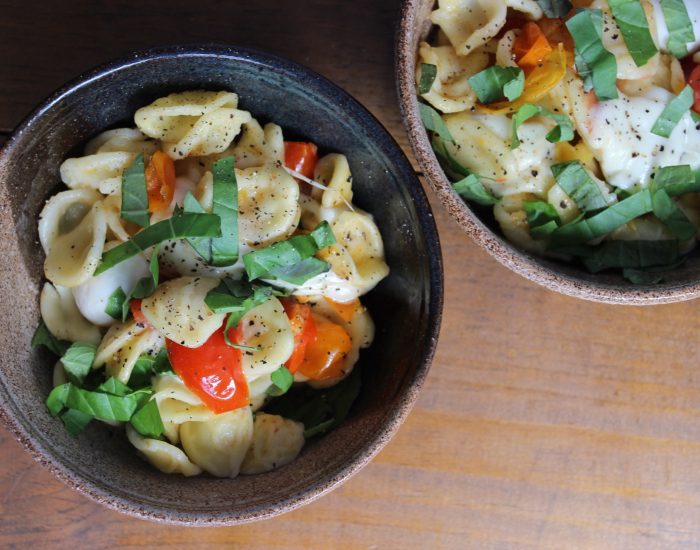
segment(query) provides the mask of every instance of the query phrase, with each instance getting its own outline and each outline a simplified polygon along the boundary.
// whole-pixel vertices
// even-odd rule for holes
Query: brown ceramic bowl
[[[415,82],[415,70],[419,43],[427,39],[432,27],[430,14],[436,4],[435,0],[404,0],[397,37],[396,52],[396,71],[398,91],[403,118],[414,153],[429,182],[451,215],[467,234],[502,264],[526,278],[558,292],[583,299],[614,304],[648,305],[683,301],[700,296],[700,254],[696,252],[691,254],[683,266],[669,273],[663,283],[651,286],[632,285],[619,275],[605,273],[591,274],[577,266],[532,255],[514,246],[503,237],[492,215],[486,210],[477,211],[463,201],[453,190],[432,150],[428,136],[420,120]]]
[[[406,157],[382,126],[350,96],[312,71],[269,55],[236,48],[192,47],[150,51],[98,68],[61,89],[43,103],[17,129],[0,153],[0,327],[0,416],[30,453],[64,482],[93,499],[116,510],[150,520],[195,525],[228,525],[266,518],[299,507],[333,489],[369,462],[391,438],[411,409],[428,370],[437,341],[442,307],[442,269],[438,238],[427,199]],[[37,234],[37,217],[45,199],[58,189],[60,163],[99,131],[132,122],[135,109],[171,92],[197,88],[236,90],[243,107],[262,119],[278,122],[288,136],[311,139],[324,150],[345,152],[355,173],[355,202],[373,214],[382,233],[391,274],[365,299],[378,327],[374,345],[361,356],[362,391],[346,422],[328,435],[310,441],[295,462],[266,474],[225,479],[203,476],[191,478],[164,475],[139,458],[122,431],[94,422],[78,438],[69,437],[59,422],[48,415],[43,403],[50,390],[53,358],[30,348],[30,339],[39,319],[38,299],[43,277],[43,257]]]

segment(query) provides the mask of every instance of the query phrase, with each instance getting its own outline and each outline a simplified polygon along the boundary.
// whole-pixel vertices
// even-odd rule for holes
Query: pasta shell
[[[133,163],[136,153],[120,151],[98,153],[78,158],[69,158],[62,163],[60,169],[61,180],[71,189],[91,189],[98,190],[104,194],[118,193],[121,188],[121,180],[123,171]]]
[[[434,24],[440,27],[447,36],[458,55],[468,55],[491,40],[506,23],[507,4],[505,0],[440,0],[438,9],[432,12],[431,19]]]
[[[324,191],[314,188],[311,195],[318,200],[320,197],[321,207],[332,208],[343,206],[351,202],[353,197],[352,186],[352,176],[346,156],[341,154],[331,153],[321,158],[317,164],[314,173],[314,179],[327,187]]]
[[[120,129],[109,130],[101,133],[90,141],[85,148],[85,155],[93,155],[99,153],[121,152],[153,154],[158,148],[158,143],[154,140],[150,138],[137,129],[129,128],[118,128]]]
[[[243,169],[251,167],[261,166],[270,163],[284,163],[284,140],[281,127],[273,123],[265,124],[264,130],[254,118],[244,125],[242,136],[233,149],[236,161],[236,167]]]
[[[205,421],[214,417],[214,413],[204,405],[200,399],[186,387],[179,375],[165,374],[154,377],[153,384],[154,394],[152,398],[156,401],[165,429],[165,434],[173,445],[179,443],[179,426],[185,422],[192,421]]]
[[[131,426],[127,424],[126,429],[127,437],[130,442],[144,457],[149,462],[160,471],[167,474],[179,473],[188,477],[200,474],[202,470],[190,461],[187,456],[182,450],[175,446],[166,442],[143,437],[136,432]]]
[[[98,328],[83,318],[77,307],[71,289],[46,282],[43,287],[40,298],[40,309],[42,318],[48,329],[56,338],[72,342],[85,342],[97,345],[102,338]]]
[[[152,326],[167,338],[187,347],[198,347],[204,344],[214,332],[220,328],[225,318],[225,314],[214,314],[206,305],[204,301],[208,292],[219,284],[219,280],[211,278],[197,277],[183,277],[173,279],[159,285],[155,292],[147,298],[143,299],[141,306],[143,314]]]
[[[245,474],[257,474],[267,472],[292,462],[299,454],[305,443],[304,434],[304,427],[302,423],[286,419],[280,416],[261,413],[256,415],[254,423],[252,443],[242,463],[240,473]]]

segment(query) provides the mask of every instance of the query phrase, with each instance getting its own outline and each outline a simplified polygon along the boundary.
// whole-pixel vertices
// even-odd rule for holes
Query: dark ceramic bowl
[[[413,406],[427,372],[436,346],[442,309],[442,271],[439,241],[428,202],[410,164],[388,133],[357,101],[330,82],[307,69],[267,54],[229,47],[194,47],[148,51],[88,72],[50,97],[19,126],[0,154],[0,287],[3,297],[0,312],[0,416],[32,455],[70,486],[108,507],[150,520],[199,525],[228,525],[266,518],[296,508],[333,489],[368,463],[392,437]],[[61,160],[101,130],[131,122],[135,110],[170,92],[201,89],[237,91],[242,107],[261,119],[275,121],[290,135],[314,140],[323,150],[345,152],[355,175],[355,201],[373,214],[383,236],[391,274],[366,299],[377,326],[375,344],[361,356],[363,383],[361,395],[344,425],[326,436],[309,442],[295,462],[266,474],[224,480],[203,476],[192,478],[164,475],[139,458],[122,433],[100,423],[76,438],[68,436],[60,423],[49,416],[43,404],[51,386],[52,359],[46,354],[30,349],[30,339],[39,319],[38,298],[43,275],[43,256],[36,231],[37,217],[46,198],[57,188]]]
[[[415,70],[419,43],[426,40],[432,29],[430,15],[436,0],[404,0],[396,46],[396,76],[401,108],[410,143],[417,159],[429,182],[451,215],[467,234],[501,263],[521,275],[552,290],[579,298],[615,304],[646,305],[683,301],[700,296],[700,255],[697,251],[691,254],[683,266],[669,273],[664,283],[651,286],[632,285],[619,275],[605,273],[592,274],[577,266],[532,255],[516,247],[504,238],[489,209],[473,209],[456,194],[433,153],[428,136],[420,120],[415,82]]]

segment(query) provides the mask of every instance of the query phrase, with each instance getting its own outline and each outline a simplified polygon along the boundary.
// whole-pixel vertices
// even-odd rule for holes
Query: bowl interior
[[[2,256],[0,286],[2,290],[0,388],[4,419],[35,456],[66,482],[106,505],[146,518],[170,522],[227,524],[263,518],[292,508],[326,492],[366,463],[388,440],[408,412],[429,365],[436,341],[442,300],[442,276],[438,241],[427,200],[407,160],[381,126],[352,98],[312,72],[268,55],[230,48],[191,48],[152,52],[96,70],[57,93],[24,122],[0,154],[0,228]],[[265,121],[276,121],[288,135],[314,140],[322,150],[346,153],[354,176],[355,202],[372,213],[382,233],[391,274],[366,300],[378,328],[374,345],[361,356],[364,389],[349,419],[337,431],[309,443],[294,463],[266,474],[233,479],[191,478],[161,474],[139,458],[121,431],[94,422],[78,439],[67,435],[60,422],[50,418],[43,404],[50,389],[52,362],[48,354],[30,350],[30,339],[39,319],[38,299],[43,277],[43,258],[35,225],[44,201],[59,184],[59,165],[69,152],[78,153],[86,140],[105,129],[132,122],[134,110],[168,93],[189,89],[232,90],[239,94],[240,106]]]
[[[436,4],[435,0],[405,0],[403,7],[397,41],[397,82],[401,108],[411,146],[429,182],[451,215],[468,234],[500,262],[529,279],[555,291],[580,298],[608,303],[642,305],[682,301],[700,296],[700,252],[692,252],[682,266],[668,273],[664,282],[653,286],[633,285],[618,274],[610,273],[592,274],[577,265],[532,255],[514,246],[503,237],[490,209],[468,205],[455,193],[432,151],[429,139],[420,119],[414,78],[419,43],[429,37],[432,27],[430,15]]]

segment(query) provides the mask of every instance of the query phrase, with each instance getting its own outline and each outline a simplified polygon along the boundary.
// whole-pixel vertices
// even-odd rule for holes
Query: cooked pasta
[[[41,293],[42,322],[33,340],[62,356],[53,369],[53,389],[46,402],[50,413],[61,418],[70,434],[78,434],[93,419],[126,429],[126,439],[146,461],[163,473],[191,476],[203,473],[220,477],[263,473],[290,463],[299,455],[307,438],[319,435],[341,423],[358,390],[357,364],[361,351],[374,340],[374,323],[359,299],[389,274],[381,234],[372,216],[354,205],[351,160],[339,153],[319,154],[315,143],[285,141],[282,128],[272,122],[262,125],[238,105],[238,96],[232,92],[188,91],[162,97],[135,112],[136,128],[111,129],[89,140],[83,155],[64,160],[59,173],[67,188],[48,199],[39,219],[39,239],[46,255],[45,273],[48,280]],[[336,398],[347,404],[334,408]],[[278,413],[266,412],[273,404]]]
[[[700,226],[695,209],[688,207],[700,193],[700,68],[692,54],[700,47],[700,13],[696,2],[680,1],[673,10],[661,7],[658,0],[642,0],[624,3],[600,0],[573,3],[526,0],[439,0],[430,18],[438,30],[433,41],[419,44],[416,86],[423,103],[420,108],[436,154],[458,194],[467,201],[493,209],[493,216],[507,239],[527,252],[578,263],[593,273],[616,268],[632,283],[650,284],[662,281],[665,273],[684,261],[684,255],[695,246]],[[303,216],[321,215],[307,206]],[[666,229],[648,232],[649,227]]]

